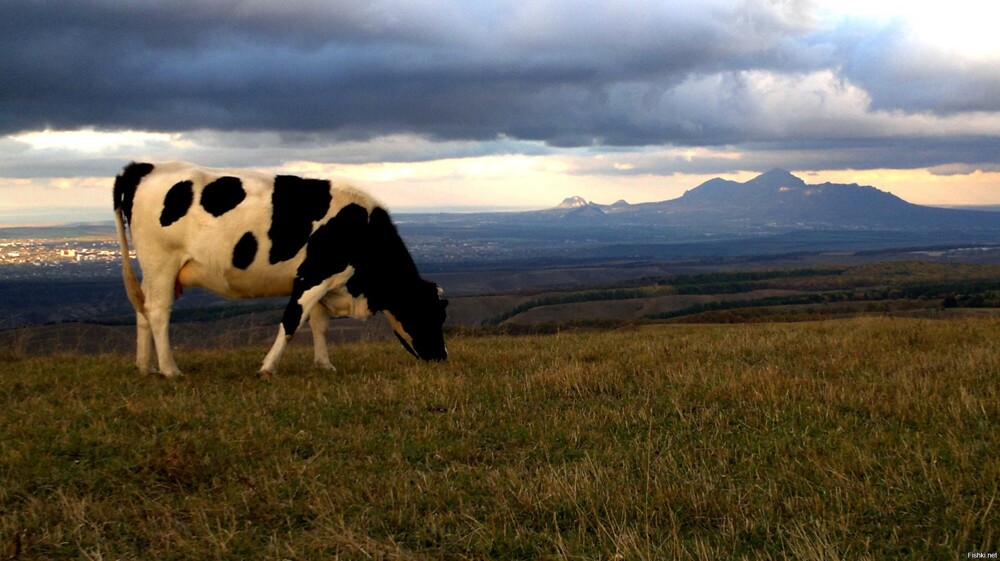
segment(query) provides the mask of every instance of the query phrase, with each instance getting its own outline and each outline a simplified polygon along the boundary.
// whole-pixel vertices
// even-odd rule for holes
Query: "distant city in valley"
[[[103,224],[83,224],[49,227],[32,227],[0,228],[0,280],[60,277],[99,277],[119,274],[121,253],[111,222]]]
[[[64,264],[96,264],[117,263],[121,257],[117,242],[94,240],[77,240],[73,239],[60,241],[27,238],[23,239],[0,241],[0,266],[9,265],[27,265],[39,267],[48,267]]]

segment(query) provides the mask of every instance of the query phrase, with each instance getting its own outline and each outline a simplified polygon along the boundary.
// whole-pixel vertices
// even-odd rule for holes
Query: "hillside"
[[[1000,266],[910,261],[888,261],[861,265],[729,271],[647,278],[614,285],[546,292],[507,302],[508,307],[482,322],[487,325],[513,329],[582,326],[610,326],[656,321],[715,322],[795,321],[850,317],[862,314],[873,314],[939,316],[962,309],[994,314],[1000,306]],[[466,304],[460,298],[453,307],[461,310]]]
[[[0,351],[4,374],[0,381],[0,555],[5,559],[373,558],[782,559],[955,559],[969,552],[995,552],[1000,513],[994,502],[1000,467],[995,453],[1000,445],[1000,324],[993,320],[928,321],[863,318],[844,322],[730,326],[663,325],[609,332],[527,337],[451,338],[451,360],[436,365],[415,362],[393,342],[333,347],[338,374],[314,371],[309,348],[293,348],[276,383],[260,382],[253,374],[264,349],[186,352],[177,357],[188,376],[176,381],[137,377],[127,355],[28,357]]]

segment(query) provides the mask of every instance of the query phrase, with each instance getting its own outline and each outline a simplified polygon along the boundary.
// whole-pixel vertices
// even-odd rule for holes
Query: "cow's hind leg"
[[[263,361],[260,371],[261,377],[271,377],[277,372],[277,367],[287,345],[291,340],[298,328],[302,326],[306,320],[328,291],[328,283],[324,282],[304,290],[298,278],[293,289],[292,296],[286,308],[275,342]]]
[[[152,372],[152,360],[153,340],[149,322],[143,312],[137,312],[136,316],[137,334],[137,351],[136,366],[141,374],[148,374]]]
[[[175,363],[169,339],[169,321],[174,298],[175,273],[159,274],[154,273],[148,274],[143,283],[143,290],[146,296],[145,307],[146,320],[154,342],[160,374],[166,377],[174,377],[182,374]],[[140,339],[139,343],[140,347],[146,344]],[[142,328],[140,323],[140,338]]]
[[[331,364],[327,343],[326,334],[329,323],[329,313],[324,305],[320,304],[314,306],[309,316],[310,326],[312,333],[314,348],[314,364],[319,368],[334,371],[337,369]]]

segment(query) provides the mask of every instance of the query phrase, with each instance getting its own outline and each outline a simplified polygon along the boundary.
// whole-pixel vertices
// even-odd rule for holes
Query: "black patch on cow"
[[[238,206],[246,197],[246,193],[239,178],[228,176],[224,176],[206,185],[201,193],[200,204],[204,209],[215,217],[219,217]]]
[[[257,238],[250,232],[246,232],[240,239],[234,247],[232,262],[233,266],[238,269],[245,270],[252,264],[255,259],[258,248]]]
[[[174,185],[167,193],[164,199],[163,209],[160,216],[160,222],[162,227],[167,227],[186,215],[194,199],[193,185],[192,181],[181,181]]]
[[[342,208],[337,215],[318,228],[308,239],[305,259],[298,269],[289,303],[282,320],[287,335],[293,334],[301,322],[303,310],[297,302],[306,291],[320,284],[326,279],[343,271],[357,259],[357,254],[365,249],[364,244],[368,222],[368,211],[363,207],[352,203]]]
[[[283,314],[282,321],[282,325],[284,328],[286,337],[290,337],[294,334],[302,320],[303,313],[303,309],[296,299],[294,299],[289,301]],[[295,293],[293,290],[293,296]]]
[[[268,234],[272,243],[269,255],[269,263],[276,264],[293,258],[309,240],[314,222],[322,219],[328,213],[332,198],[329,181],[299,178],[295,176],[276,176],[274,183],[274,188],[272,196],[272,221]]]
[[[364,251],[369,216],[366,208],[353,203],[345,206],[334,217],[318,228],[309,238],[306,248],[306,257],[297,272],[297,276],[307,283],[305,290],[342,271],[349,265],[358,260],[358,253]]]
[[[133,162],[124,168],[121,174],[116,177],[113,191],[114,207],[116,211],[121,209],[125,217],[126,223],[130,223],[132,218],[132,210],[135,192],[142,178],[152,172],[154,168],[153,164],[145,163],[137,163]]]
[[[398,286],[408,284],[419,278],[417,268],[389,216],[385,210],[377,207],[370,214],[366,235],[355,243],[358,247],[356,262],[352,263],[356,271],[347,284],[348,291],[355,297],[365,294],[368,299],[369,310],[380,311],[387,309],[393,294],[398,293]]]

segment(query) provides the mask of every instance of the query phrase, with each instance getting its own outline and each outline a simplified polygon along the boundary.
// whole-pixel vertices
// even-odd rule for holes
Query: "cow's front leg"
[[[262,378],[268,378],[276,374],[277,368],[285,349],[297,330],[301,327],[328,290],[327,282],[305,289],[305,281],[297,277],[293,286],[292,296],[285,310],[276,340],[264,360],[259,373]]]
[[[310,327],[312,332],[314,347],[314,364],[319,368],[334,371],[337,369],[332,365],[329,356],[326,335],[329,323],[329,314],[327,309],[322,305],[315,305],[310,314]]]
[[[279,325],[278,334],[271,348],[265,357],[259,372],[260,378],[270,378],[276,373],[278,364],[288,343],[291,339],[291,336],[286,335],[284,325]]]

